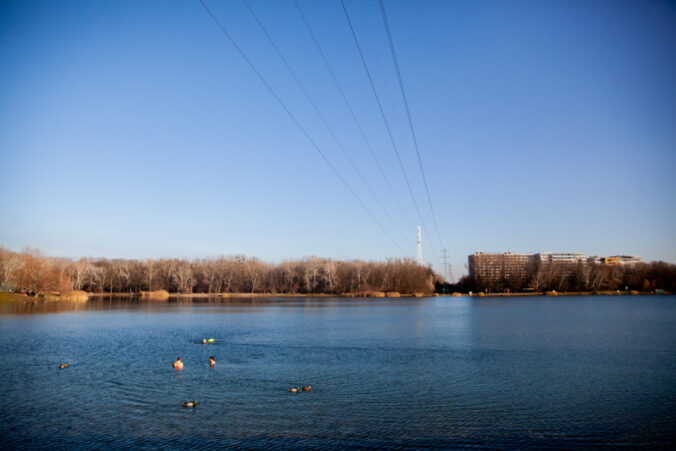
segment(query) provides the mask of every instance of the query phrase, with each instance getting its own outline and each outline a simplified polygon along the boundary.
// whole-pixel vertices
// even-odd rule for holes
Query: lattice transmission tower
[[[447,250],[443,248],[442,252],[443,268],[444,274],[443,274],[445,279],[447,283],[452,283],[452,276],[453,278],[452,272],[451,265],[448,260]]]

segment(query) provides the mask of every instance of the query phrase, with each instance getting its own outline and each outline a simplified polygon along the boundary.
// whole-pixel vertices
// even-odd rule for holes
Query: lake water
[[[95,300],[83,305],[39,304],[21,308],[4,305],[0,317],[0,448],[249,448],[515,448],[524,449],[614,447],[675,448],[676,444],[676,296],[597,296],[591,297],[432,298],[426,299],[281,299],[180,303],[145,303],[137,301]],[[312,385],[311,392],[289,393],[288,387]],[[170,366],[179,354],[186,365],[180,372]],[[182,401],[199,400],[198,408],[182,408]],[[207,364],[210,354],[217,358],[214,369]],[[214,344],[201,345],[204,337],[216,339]],[[66,362],[71,366],[60,371],[57,365]]]

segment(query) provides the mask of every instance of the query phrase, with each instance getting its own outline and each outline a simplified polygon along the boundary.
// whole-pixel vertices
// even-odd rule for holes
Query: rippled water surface
[[[267,448],[576,448],[597,446],[664,448],[676,447],[676,296],[598,296],[586,297],[458,298],[350,300],[342,299],[276,299],[248,301],[169,303],[98,300],[80,306],[60,305],[33,305],[21,308],[4,305],[0,321],[0,448]],[[291,394],[288,387],[311,384],[312,391]],[[180,354],[186,367],[178,373],[170,365]],[[182,401],[199,400],[195,409],[181,407]],[[210,354],[217,358],[214,369],[207,364]],[[216,339],[214,344],[201,345],[203,337]],[[58,364],[66,362],[71,366],[59,371]]]

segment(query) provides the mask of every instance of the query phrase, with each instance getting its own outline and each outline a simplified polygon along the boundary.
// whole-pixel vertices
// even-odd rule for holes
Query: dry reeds
[[[421,292],[414,292],[413,295],[413,297],[420,298],[418,297],[423,297],[424,294]]]
[[[156,290],[154,291],[142,291],[141,290],[140,295],[142,299],[155,300],[159,301],[162,300],[168,300],[169,296],[169,292],[165,290]]]
[[[344,293],[343,295],[346,297],[363,297],[382,298],[386,297],[386,293],[381,291],[357,291],[359,292],[354,292]]]
[[[398,292],[395,291],[391,292],[386,292],[386,296],[392,298],[397,298],[401,297],[401,294]]]
[[[80,290],[74,290],[64,294],[59,297],[59,300],[63,301],[76,302],[87,302],[89,299],[89,295],[87,292]]]

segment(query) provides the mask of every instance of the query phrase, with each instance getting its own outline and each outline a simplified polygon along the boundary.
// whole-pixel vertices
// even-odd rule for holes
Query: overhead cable
[[[340,0],[350,29],[361,59],[378,106],[394,151],[401,170],[403,174],[409,192],[423,227],[425,230],[429,230],[425,225],[422,215],[403,164],[395,141],[388,121],[386,117],[369,69],[359,42],[347,9],[344,0]],[[436,256],[432,246],[430,246],[434,255]]]
[[[334,72],[305,15],[298,1],[294,1],[302,19],[337,89],[348,111],[366,146],[370,153],[396,202],[411,228],[414,228],[414,225],[403,206],[383,168],[370,143],[352,107]]]
[[[406,239],[406,237],[392,218],[378,196],[372,188],[370,184],[355,163],[318,107],[295,72],[282,53],[279,47],[269,33],[247,0],[242,0],[245,5],[259,26],[293,78],[316,113],[354,170],[358,175],[382,210],[385,215],[399,233]]]
[[[438,240],[441,248],[444,248],[431,198],[421,158],[416,134],[414,128],[408,103],[399,67],[388,21],[384,5],[383,0],[379,0],[380,9],[389,43],[390,49],[394,63],[398,81],[405,108],[406,113],[415,149],[420,170],[424,184],[425,189],[429,206],[432,216]]]
[[[351,187],[337,169],[331,162],[308,133],[295,116],[289,109],[266,80],[241,48],[231,36],[218,19],[208,7],[203,0],[199,0],[201,4],[227,38],[265,86],[271,94],[292,120],[310,143],[357,201],[375,223],[402,252],[405,252],[384,227],[380,223],[375,216]]]

